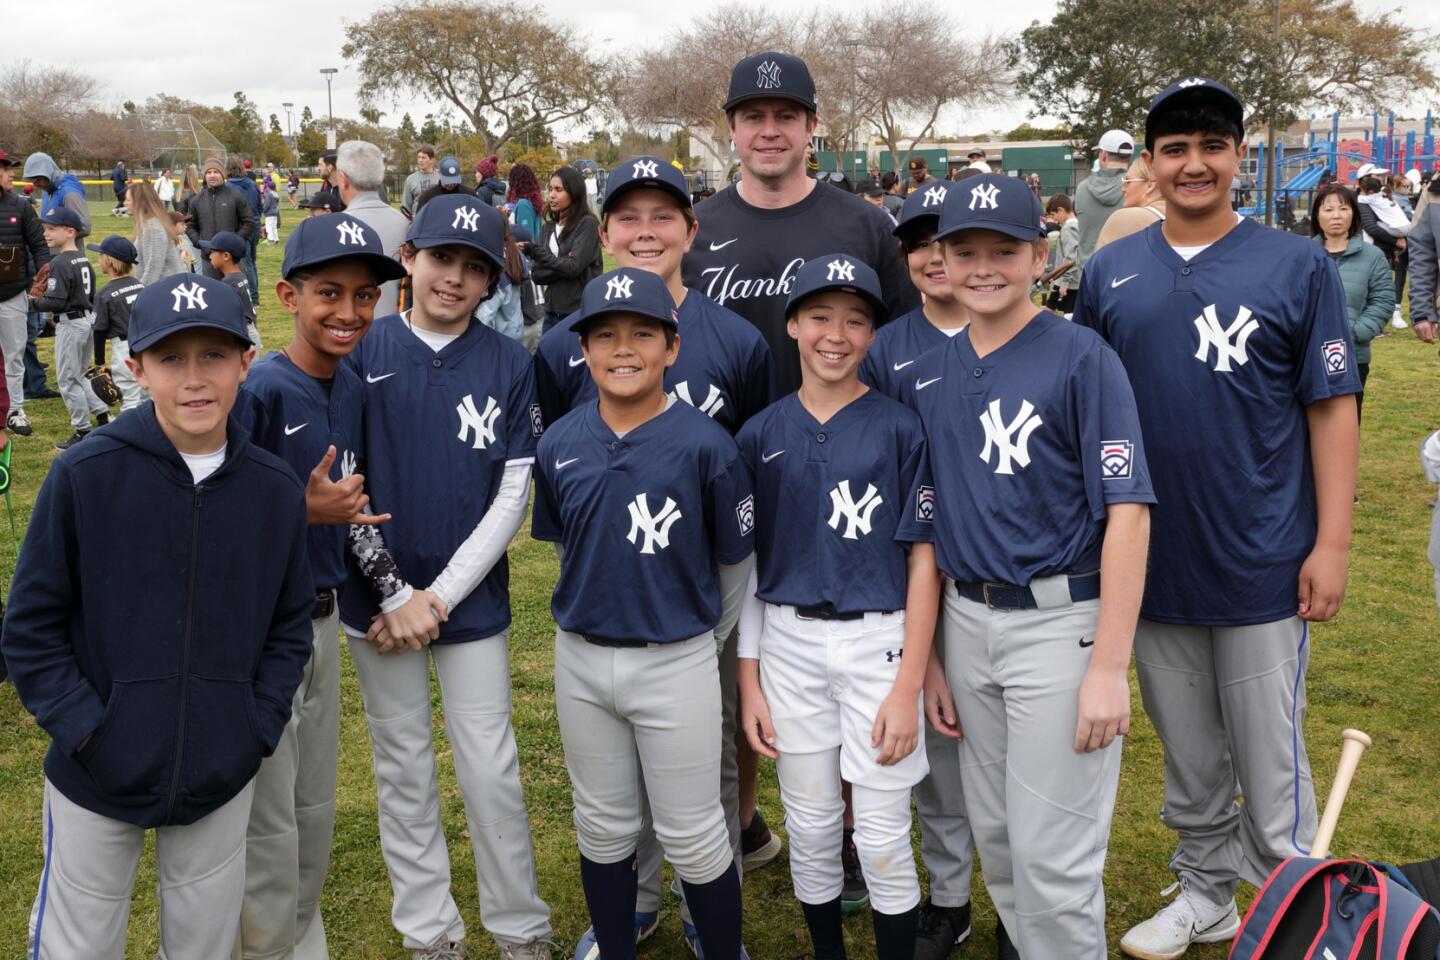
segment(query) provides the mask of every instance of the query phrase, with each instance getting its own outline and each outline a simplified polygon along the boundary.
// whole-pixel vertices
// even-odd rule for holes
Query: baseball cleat
[[[71,448],[85,439],[89,431],[76,430],[70,437],[63,441],[58,442],[54,445],[55,449],[63,451]]]
[[[921,907],[918,923],[915,956],[915,960],[946,960],[957,945],[967,940],[971,933],[971,907],[969,903],[956,907],[940,907],[927,900]]]
[[[779,838],[772,834],[765,821],[761,810],[757,808],[754,812],[750,825],[742,830],[741,835],[742,859],[743,873],[749,873],[759,869],[774,861],[781,851],[782,844]]]
[[[13,433],[19,436],[30,436],[33,432],[33,428],[23,409],[17,408],[9,413],[6,426]]]
[[[1179,887],[1181,893],[1149,919],[1131,928],[1121,940],[1120,949],[1126,955],[1144,960],[1178,960],[1192,944],[1220,942],[1232,939],[1239,930],[1240,922],[1233,898],[1223,904],[1212,904],[1190,892],[1186,882],[1183,878],[1163,892],[1167,894]]]
[[[659,911],[643,912],[637,911],[634,916],[635,942],[638,944],[651,936],[658,927]],[[595,939],[594,928],[590,926],[578,941],[572,960],[600,960],[600,951]]]
[[[841,853],[844,877],[841,895],[841,908],[843,913],[852,913],[863,909],[869,905],[868,889],[853,838],[853,829],[845,829],[844,833]]]
[[[698,933],[693,924],[682,918],[682,930],[687,947],[697,960],[704,960],[704,956]],[[750,960],[748,953],[742,943],[740,951],[740,960]]]

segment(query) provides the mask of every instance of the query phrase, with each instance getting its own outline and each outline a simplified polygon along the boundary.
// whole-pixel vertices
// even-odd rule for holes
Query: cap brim
[[[248,334],[240,334],[230,327],[202,317],[193,317],[168,326],[152,334],[127,341],[131,351],[137,353],[142,352],[176,333],[189,329],[206,328],[214,329],[237,337],[250,346],[254,345]]]
[[[926,212],[913,215],[898,222],[892,231],[892,235],[899,237],[917,225],[922,225],[924,221],[934,220],[934,226],[938,229],[939,217],[939,212]]]
[[[1023,242],[1030,242],[1040,237],[1042,232],[1038,224],[1033,228],[1027,228],[1014,223],[1001,221],[974,221],[965,223],[937,233],[935,240],[941,240],[959,233],[970,230],[985,230],[1002,234]]]
[[[380,283],[402,279],[408,273],[399,262],[382,254],[357,252],[340,254],[336,256],[295,266],[283,275],[287,281],[295,272],[322,267],[326,264],[341,260],[356,260],[366,262],[377,275]]]
[[[447,234],[440,236],[420,236],[407,238],[413,247],[417,249],[424,249],[449,245],[463,245],[474,249],[485,255],[488,260],[502,269],[505,267],[503,252],[498,256],[492,251],[478,243],[460,238],[454,235]]]
[[[689,193],[661,179],[644,178],[625,182],[607,193],[603,202],[601,212],[607,212],[614,202],[632,190],[644,188],[661,190],[678,199],[685,208],[692,205]]]
[[[787,317],[805,301],[820,294],[839,291],[859,296],[873,307],[873,325],[877,328],[888,321],[889,311],[883,300],[852,284],[837,282],[812,289],[786,302],[785,313]]]
[[[571,330],[577,334],[583,333],[591,324],[604,317],[614,314],[630,314],[639,316],[649,319],[678,332],[678,322],[674,316],[661,317],[647,311],[636,309],[632,306],[621,304],[611,307],[607,307],[590,314],[579,317],[571,324]]]
[[[723,111],[729,111],[740,104],[751,100],[762,99],[777,99],[788,100],[800,104],[812,112],[816,110],[816,104],[811,100],[805,99],[796,94],[769,90],[757,90],[752,92],[748,92],[727,100],[723,107]]]

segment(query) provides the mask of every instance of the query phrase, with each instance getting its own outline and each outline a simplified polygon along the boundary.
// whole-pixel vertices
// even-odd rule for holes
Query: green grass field
[[[1314,630],[1306,730],[1322,804],[1329,787],[1343,726],[1362,726],[1376,743],[1363,763],[1333,849],[1400,862],[1440,855],[1440,676],[1431,568],[1424,557],[1433,488],[1425,483],[1416,458],[1419,442],[1440,424],[1435,405],[1438,355],[1406,332],[1377,341],[1369,386],[1349,592],[1341,617]],[[514,618],[511,639],[514,715],[542,894],[554,910],[558,960],[565,957],[588,922],[579,885],[567,779],[553,702],[550,591],[557,571],[552,548],[529,539],[527,529],[511,545]],[[340,959],[406,957],[389,922],[390,890],[379,847],[368,739],[354,674],[347,660],[344,675],[338,821],[324,908],[332,955]],[[48,741],[7,684],[0,692],[0,956],[20,956],[41,865],[41,761]],[[1161,801],[1161,751],[1134,695],[1136,721],[1128,739],[1106,875],[1111,943],[1160,904],[1173,840],[1156,817]],[[755,960],[789,960],[807,955],[808,943],[783,858],[746,879],[746,943]],[[33,501],[58,441],[70,432],[60,400],[27,404],[36,434],[14,440],[15,538],[0,537],[0,576],[7,585]],[[497,956],[479,921],[473,861],[439,711],[436,720],[445,820],[454,868],[454,892],[470,931],[468,942],[477,957]],[[146,853],[133,905],[129,956],[154,956],[157,948],[153,853]],[[272,350],[289,341],[290,321],[272,296],[283,248],[261,246],[262,336]],[[667,903],[660,930],[639,952],[656,960],[687,958],[674,905]],[[993,919],[977,871],[975,936],[960,956],[993,957]],[[872,958],[868,916],[846,920],[852,958]],[[762,768],[761,802],[774,829],[783,822],[771,767]],[[130,223],[108,216],[108,204],[92,203],[96,240],[111,231],[129,235]],[[1224,945],[1192,950],[1202,960],[1225,957]],[[282,240],[300,212],[283,211]],[[118,564],[134,544],[114,544]],[[42,340],[42,355],[48,363],[52,340]]]

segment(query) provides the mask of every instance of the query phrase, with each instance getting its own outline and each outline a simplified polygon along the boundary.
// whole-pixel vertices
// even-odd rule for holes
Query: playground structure
[[[1365,163],[1382,165],[1393,177],[1415,169],[1423,173],[1440,170],[1440,155],[1437,155],[1432,113],[1427,110],[1422,131],[1409,130],[1401,137],[1395,133],[1395,114],[1390,110],[1382,133],[1380,111],[1371,112],[1371,129],[1362,137],[1341,139],[1339,113],[1332,114],[1329,140],[1319,140],[1312,123],[1305,148],[1288,148],[1282,143],[1276,144],[1275,159],[1277,187],[1274,191],[1276,223],[1288,229],[1296,225],[1296,210],[1308,210],[1310,196],[1328,172],[1331,180],[1354,185],[1356,171]],[[1258,172],[1252,201],[1249,189],[1237,188],[1240,195],[1237,210],[1242,216],[1264,218],[1267,198],[1271,194],[1265,179],[1269,168],[1264,140],[1253,147],[1258,163]]]

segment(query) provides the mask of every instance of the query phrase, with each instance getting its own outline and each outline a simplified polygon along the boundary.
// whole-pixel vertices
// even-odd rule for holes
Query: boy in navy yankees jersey
[[[412,308],[379,320],[347,360],[364,381],[363,447],[368,491],[375,511],[394,513],[382,536],[396,569],[385,593],[377,597],[361,564],[354,564],[340,599],[341,619],[356,667],[372,738],[382,845],[394,895],[392,919],[406,946],[427,958],[462,956],[465,927],[450,891],[450,864],[442,827],[434,759],[429,670],[433,659],[475,856],[482,920],[506,960],[549,960],[549,909],[539,897],[510,712],[508,641],[510,613],[506,548],[525,517],[536,439],[542,430],[529,354],[514,341],[479,322],[473,315],[482,299],[494,292],[504,261],[504,220],[472,195],[456,194],[432,199],[417,213],[400,254],[412,281]],[[360,548],[362,562],[376,549]]]
[[[134,409],[142,401],[142,391],[125,362],[129,354],[128,329],[131,306],[144,288],[143,284],[131,274],[138,255],[133,243],[120,235],[110,235],[99,244],[87,244],[87,249],[99,253],[99,270],[111,280],[97,294],[95,302],[95,319],[92,332],[96,367],[106,363],[106,343],[110,344],[110,369],[112,378],[122,394],[122,411]]]
[[[641,156],[624,162],[611,173],[601,211],[601,239],[617,266],[642,269],[659,275],[677,306],[680,348],[675,363],[663,372],[667,392],[704,412],[732,434],[770,402],[775,387],[770,351],[759,332],[745,320],[681,282],[681,258],[690,248],[698,227],[683,174],[657,157]],[[540,342],[535,359],[537,392],[548,424],[576,407],[596,401],[597,391],[573,328],[579,313],[556,325]],[[735,751],[735,643],[728,637],[720,665],[724,714],[722,765],[722,797],[735,844],[740,845],[739,796]],[[646,938],[657,926],[662,893],[661,850],[647,821],[640,845],[636,926],[637,940]],[[595,960],[593,936],[588,930],[576,949],[575,960]],[[682,904],[682,931],[693,941],[693,926]],[[536,500],[541,526],[555,521],[543,515],[548,501]],[[763,817],[757,823],[752,816],[749,828],[764,830]],[[769,840],[770,856],[778,852],[779,840]]]
[[[885,309],[879,279],[869,266],[843,253],[815,258],[799,269],[787,309],[802,368],[802,387],[752,419],[737,438],[741,454],[754,476],[759,591],[748,602],[741,638],[742,728],[757,752],[775,759],[791,849],[791,876],[809,928],[816,960],[844,960],[841,914],[843,814],[842,775],[852,788],[855,842],[867,884],[879,960],[914,960],[920,891],[910,843],[910,792],[928,771],[921,727],[921,689],[935,627],[940,585],[929,537],[933,505],[923,429],[915,413],[858,380],[858,369]],[[907,536],[896,533],[902,516],[918,511],[921,519]]]
[[[664,280],[649,271],[623,267],[588,282],[575,325],[599,399],[577,407],[548,430],[539,445],[536,499],[549,502],[532,523],[533,536],[562,544],[561,571],[551,606],[556,622],[556,706],[572,785],[584,891],[600,956],[612,960],[635,958],[636,852],[642,832],[642,777],[656,834],[681,880],[696,932],[697,952],[707,960],[735,960],[742,956],[739,875],[720,797],[721,697],[717,642],[733,630],[751,566],[754,508],[748,472],[728,434],[705,414],[665,393],[662,377],[679,350],[677,312]]]
[[[1122,356],[1138,399],[1158,496],[1155,542],[1136,640],[1137,671],[1144,704],[1166,748],[1164,821],[1180,838],[1171,863],[1181,895],[1125,935],[1120,947],[1131,956],[1178,958],[1191,943],[1230,939],[1239,925],[1233,898],[1238,878],[1258,884],[1286,857],[1306,853],[1316,826],[1314,792],[1302,733],[1309,623],[1335,616],[1344,594],[1358,443],[1354,396],[1360,388],[1339,272],[1319,246],[1240,218],[1229,208],[1229,190],[1245,152],[1242,104],[1215,81],[1192,76],[1167,88],[1151,103],[1144,155],[1168,204],[1166,220],[1097,251],[1083,273],[1075,322],[1095,329]]]
[[[302,486],[282,460],[255,446],[230,414],[251,354],[240,305],[220,282],[183,273],[146,287],[134,304],[129,330],[130,368],[154,398],[55,459],[37,500],[15,575],[3,632],[3,653],[19,696],[53,740],[45,764],[45,864],[29,925],[29,960],[87,960],[123,957],[136,873],[149,831],[154,828],[162,957],[214,957],[226,954],[236,935],[245,880],[245,833],[256,771],[281,737],[310,647],[309,611],[313,601]],[[118,564],[107,551],[123,541],[127,556]]]
[[[369,329],[381,283],[403,276],[403,267],[384,254],[378,234],[347,214],[303,220],[288,239],[276,298],[295,318],[295,334],[288,346],[253,365],[236,406],[236,420],[250,431],[251,442],[283,458],[299,477],[306,477],[309,556],[315,591],[311,613],[312,651],[280,742],[258,772],[247,834],[246,893],[237,952],[242,957],[324,960],[328,953],[319,904],[329,861],[334,827],[339,728],[339,629],[336,596],[345,579],[346,534],[350,524],[375,524],[386,518],[365,514],[364,477],[358,473],[363,386],[352,368],[342,363]]]
[[[944,590],[944,665],[932,657],[926,684],[926,710],[933,725],[959,738],[966,807],[993,903],[1020,957],[1098,960],[1106,956],[1102,871],[1118,779],[1122,737],[1129,725],[1128,661],[1144,575],[1151,491],[1133,396],[1118,358],[1099,337],[1033,305],[1028,292],[1047,261],[1038,200],[1022,181],[988,173],[950,187],[938,225],[949,280],[971,320],[965,331],[913,363],[904,396],[925,422],[935,483],[934,542],[939,569],[956,582]]]
[[[958,752],[943,734],[927,724],[924,730],[929,772],[913,791],[920,830],[922,858],[930,880],[929,901],[922,906],[916,960],[942,960],[970,934],[970,903],[975,847],[966,813]],[[947,342],[963,329],[969,318],[946,278],[942,243],[935,238],[943,202],[953,183],[938,181],[912,191],[904,203],[895,232],[913,284],[924,297],[924,305],[880,327],[859,368],[859,379],[890,397],[899,400],[909,379],[909,368],[920,355]],[[943,662],[943,644],[933,645]]]

